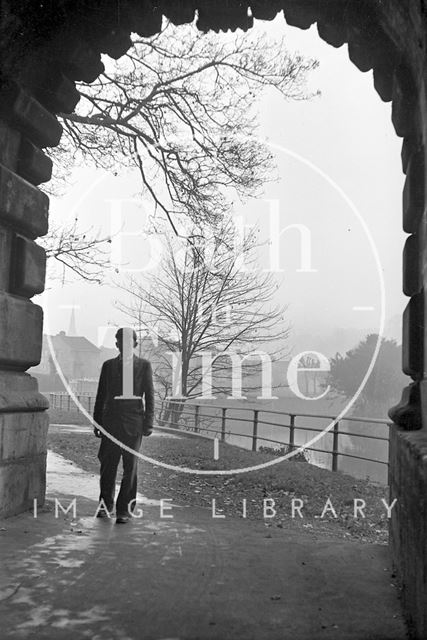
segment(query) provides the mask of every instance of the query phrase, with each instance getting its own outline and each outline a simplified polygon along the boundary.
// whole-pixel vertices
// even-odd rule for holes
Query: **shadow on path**
[[[0,593],[1,639],[7,640],[12,638],[118,640],[231,639],[257,640],[310,639],[399,640],[406,637],[401,615],[397,588],[392,585],[387,546],[313,539],[309,534],[267,527],[261,522],[235,518],[213,519],[209,509],[174,506],[163,514],[173,518],[161,518],[159,502],[139,496],[143,516],[125,525],[116,525],[114,520],[94,519],[98,486],[97,478],[57,455],[49,455],[48,508],[40,509],[37,518],[28,513],[1,521],[0,541],[2,558]],[[66,509],[75,496],[77,515],[59,513],[56,519],[53,502],[56,497]]]

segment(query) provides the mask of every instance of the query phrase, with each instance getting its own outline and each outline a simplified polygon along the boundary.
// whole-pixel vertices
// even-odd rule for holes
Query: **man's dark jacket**
[[[133,395],[139,397],[134,399],[116,399],[123,394],[122,383],[123,369],[121,356],[118,357],[105,361],[102,367],[98,387],[94,410],[94,420],[108,432],[119,438],[122,433],[132,436],[145,433],[152,428],[154,413],[154,392],[151,366],[150,361],[133,356]]]

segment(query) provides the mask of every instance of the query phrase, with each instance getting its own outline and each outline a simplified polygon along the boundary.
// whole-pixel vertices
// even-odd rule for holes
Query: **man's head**
[[[138,345],[137,339],[137,335],[135,331],[129,328],[119,328],[115,335],[116,341],[116,345],[121,354],[123,354],[123,350],[124,340],[130,340],[133,348],[134,348]]]

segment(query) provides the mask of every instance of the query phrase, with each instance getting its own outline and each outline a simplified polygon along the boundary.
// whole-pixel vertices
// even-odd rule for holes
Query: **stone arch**
[[[58,144],[62,130],[54,115],[73,111],[79,99],[75,81],[93,82],[102,71],[101,52],[118,59],[131,47],[130,32],[135,31],[142,36],[154,35],[160,30],[163,15],[177,25],[192,22],[197,15],[197,27],[202,31],[249,30],[254,19],[271,20],[281,13],[289,25],[305,29],[316,23],[319,36],[332,46],[339,47],[347,43],[350,60],[363,72],[372,70],[375,89],[383,100],[392,102],[392,120],[397,135],[403,138],[402,153],[403,171],[407,174],[403,200],[403,229],[409,234],[404,253],[404,291],[411,299],[404,317],[404,347],[403,370],[414,381],[405,391],[402,402],[393,412],[394,420],[408,429],[421,427],[420,401],[420,383],[424,368],[424,353],[420,348],[423,323],[424,305],[419,269],[420,254],[418,229],[424,206],[424,155],[421,104],[424,56],[419,53],[424,50],[423,12],[406,17],[398,0],[389,0],[386,6],[376,0],[322,0],[237,0],[220,5],[214,0],[164,0],[160,2],[127,0],[64,3],[61,12],[56,7],[40,12],[36,3],[23,2],[6,25],[27,55],[18,57],[9,47],[5,53],[4,78],[13,75],[17,80],[4,89],[2,111],[5,116],[19,109],[22,117],[23,104],[27,103],[27,112],[43,107],[37,118],[43,121],[44,131],[31,131],[35,123],[14,121],[25,132],[26,140],[21,151],[21,166],[17,173],[36,185],[50,178],[51,165],[41,148]],[[414,42],[408,47],[409,35]]]
[[[29,507],[33,497],[44,497],[46,403],[37,391],[36,383],[25,371],[41,358],[42,310],[31,302],[31,297],[44,289],[45,252],[34,241],[47,232],[48,199],[37,187],[51,178],[52,164],[42,149],[59,144],[62,129],[55,115],[73,111],[79,99],[75,81],[93,82],[103,70],[101,53],[118,58],[129,49],[131,30],[145,37],[159,32],[163,15],[177,25],[192,22],[196,16],[200,31],[250,29],[254,19],[271,20],[281,11],[288,24],[305,30],[315,23],[320,37],[335,48],[347,43],[349,58],[363,73],[372,69],[374,86],[383,101],[392,101],[392,120],[397,135],[402,138],[402,165],[406,178],[403,196],[403,229],[408,234],[403,257],[403,291],[410,298],[403,319],[403,371],[413,379],[403,393],[401,403],[390,413],[397,424],[409,432],[393,428],[391,442],[391,492],[404,505],[395,510],[391,525],[393,554],[405,587],[407,613],[420,638],[427,634],[426,584],[422,578],[427,554],[421,533],[426,527],[427,394],[424,373],[426,368],[424,276],[425,250],[425,137],[427,133],[426,101],[426,0],[238,0],[61,0],[40,3],[35,0],[4,0],[0,20],[1,43],[0,92],[0,304],[0,425],[3,435],[0,457],[0,489],[3,505],[0,510],[8,515]],[[423,522],[417,512],[421,500],[423,505]]]

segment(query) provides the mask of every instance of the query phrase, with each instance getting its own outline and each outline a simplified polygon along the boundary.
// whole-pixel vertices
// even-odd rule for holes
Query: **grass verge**
[[[266,526],[306,530],[314,536],[325,536],[386,544],[388,539],[388,521],[383,499],[388,503],[388,488],[378,485],[291,459],[260,470],[221,476],[205,476],[170,470],[143,460],[139,461],[139,490],[150,499],[172,499],[176,504],[212,508],[212,500],[216,500],[216,512],[231,517],[243,517],[243,500],[246,500],[246,518],[264,519]],[[161,437],[154,436],[143,440],[142,453],[160,462],[195,469],[227,469],[247,467],[278,458],[272,454],[249,451],[220,442],[218,461],[213,461],[213,441],[189,436],[180,431],[178,437],[165,434]],[[65,427],[50,427],[48,439],[49,448],[94,474],[99,472],[97,453],[100,441],[90,433],[75,432]],[[69,413],[61,418],[56,411],[51,417],[51,422],[59,424],[77,424]],[[354,518],[354,503],[356,499],[365,501],[364,518],[360,513]],[[264,518],[264,500],[275,509],[274,517]],[[302,500],[301,518],[296,510],[292,516],[292,500]],[[273,511],[266,512],[273,516]]]

